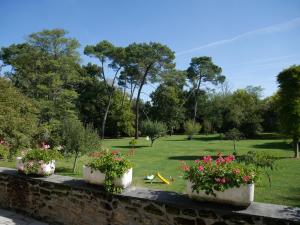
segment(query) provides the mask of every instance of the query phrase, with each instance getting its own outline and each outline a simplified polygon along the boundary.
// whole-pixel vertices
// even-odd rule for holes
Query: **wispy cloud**
[[[271,33],[282,32],[290,30],[300,26],[300,17],[298,17],[291,20],[281,23],[266,27],[246,32],[238,35],[231,38],[221,40],[213,42],[203,45],[190,49],[182,51],[176,53],[176,57],[177,56],[197,51],[208,48],[233,42],[246,37],[258,35],[262,35]]]

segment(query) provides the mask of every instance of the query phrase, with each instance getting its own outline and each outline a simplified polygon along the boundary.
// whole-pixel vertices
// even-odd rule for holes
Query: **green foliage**
[[[210,194],[215,196],[214,191],[223,191],[229,188],[240,187],[241,185],[254,183],[257,179],[257,171],[254,166],[242,164],[234,161],[234,156],[223,157],[219,155],[219,156],[215,161],[209,156],[204,156],[202,160],[196,160],[194,164],[190,167],[184,163],[183,168],[185,174],[184,178],[192,182],[192,190],[198,192],[204,190],[206,194]]]
[[[0,159],[5,160],[7,160],[9,156],[9,148],[3,144],[0,144]]]
[[[73,167],[73,172],[74,172],[76,168],[77,158],[81,155],[85,154],[87,152],[95,150],[100,146],[100,140],[97,133],[90,124],[85,128],[82,124],[77,118],[71,117],[70,118],[66,118],[63,123],[62,133],[62,137],[64,145],[64,149],[66,153],[70,153],[75,155],[75,157]]]
[[[132,148],[136,148],[135,147],[137,143],[137,140],[136,139],[132,139],[133,140],[130,140],[129,144]]]
[[[11,82],[3,78],[0,78],[0,118],[0,138],[10,145],[10,157],[14,154],[18,148],[23,147],[30,147],[34,143],[33,138],[37,132],[37,120],[36,113],[38,112],[32,101],[28,98],[22,95],[16,88],[12,86]]]
[[[169,131],[172,135],[174,130],[179,128],[180,124],[184,121],[184,110],[182,102],[182,90],[175,86],[169,86],[162,84],[149,96],[151,97],[152,105],[150,113],[152,118],[155,120],[160,121],[166,124]]]
[[[114,184],[115,179],[120,177],[131,168],[132,168],[132,164],[128,159],[128,158],[117,151],[114,151],[104,150],[95,158],[90,161],[87,165],[88,166],[93,170],[98,170],[103,173],[105,174],[105,181],[104,186],[106,191],[113,193],[119,193],[123,190],[122,189]]]
[[[237,154],[236,149],[236,141],[239,141],[242,137],[243,139],[243,133],[241,133],[238,129],[234,128],[225,133],[225,138],[231,140],[233,140],[234,146],[234,152],[235,156]]]
[[[196,134],[201,131],[201,126],[200,124],[193,121],[194,120],[189,120],[184,123],[184,129],[186,134],[188,135],[188,139],[191,140],[195,134]]]
[[[300,65],[297,66],[295,65],[283,71],[278,75],[277,80],[279,84],[279,93],[278,91],[279,99],[278,103],[279,105],[279,114],[281,127],[283,132],[293,138],[294,143],[295,147],[295,157],[299,157],[299,150],[300,128]]]
[[[57,145],[61,141],[60,137],[61,119],[66,116],[75,115],[76,111],[75,103],[78,95],[75,89],[76,85],[80,78],[79,53],[76,51],[80,44],[74,39],[66,37],[67,33],[65,30],[57,29],[52,30],[45,30],[29,35],[26,42],[21,44],[13,45],[1,49],[0,58],[3,62],[5,66],[10,66],[13,68],[5,75],[10,78],[14,86],[18,88],[22,93],[31,98],[34,98],[36,105],[39,110],[39,124],[46,129],[50,136],[51,145]]]
[[[135,43],[131,44],[125,48],[126,62],[125,73],[129,74],[133,72],[135,81],[138,85],[138,89],[137,94],[135,108],[135,138],[138,138],[139,126],[139,117],[140,97],[143,86],[150,81],[152,83],[157,81],[163,71],[174,68],[175,65],[173,61],[175,57],[173,51],[165,45],[159,43],[151,42],[149,44],[145,43]]]
[[[196,120],[198,106],[197,108],[199,94],[202,82],[209,82],[213,84],[214,85],[216,85],[225,81],[225,76],[221,74],[222,72],[222,68],[214,64],[211,57],[203,56],[205,57],[195,57],[191,59],[191,62],[189,68],[187,69],[187,73],[189,80],[192,85],[193,90],[194,94],[194,113],[193,118],[195,122]]]
[[[259,169],[263,170],[266,175],[267,175],[270,187],[271,187],[271,180],[270,169],[271,171],[277,168],[275,162],[276,159],[273,156],[266,152],[262,152],[250,151],[245,155],[239,157],[241,158],[238,160],[243,162],[247,165],[253,165],[258,169]]]
[[[26,153],[24,157],[22,157],[22,161],[24,165],[24,170],[21,172],[24,172],[26,174],[38,174],[38,172],[42,165],[48,164],[49,163],[53,161],[51,160],[57,160],[61,158],[62,157],[60,153],[56,150],[52,149],[42,149],[38,148],[40,149],[34,149],[30,150]]]
[[[164,123],[159,122],[155,121],[145,120],[147,121],[143,121],[141,125],[141,130],[142,134],[149,137],[151,141],[151,146],[153,146],[154,141],[159,138],[165,135],[167,131],[167,129]]]

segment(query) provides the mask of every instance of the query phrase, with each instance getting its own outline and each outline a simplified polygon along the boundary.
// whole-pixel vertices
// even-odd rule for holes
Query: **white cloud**
[[[237,40],[247,37],[257,35],[262,35],[271,33],[282,32],[290,30],[300,26],[300,17],[298,17],[291,20],[281,23],[266,27],[246,32],[233,37],[228,39],[225,39],[213,42],[200,46],[190,49],[181,51],[176,53],[176,57],[177,56],[193,52],[212,47],[229,43],[231,43]]]

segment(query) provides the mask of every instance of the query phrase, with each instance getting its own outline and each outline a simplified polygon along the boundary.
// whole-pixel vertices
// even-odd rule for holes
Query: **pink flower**
[[[203,159],[204,163],[211,163],[212,161],[212,160],[211,156],[204,156]]]
[[[117,161],[122,161],[122,158],[120,157],[115,157],[114,160]]]
[[[42,148],[45,149],[49,149],[50,147],[50,145],[46,144],[43,142],[42,144]]]
[[[225,162],[227,163],[231,162],[235,159],[234,155],[230,155],[226,157],[225,158]]]
[[[204,168],[201,164],[198,168],[199,171],[204,171]]]
[[[233,171],[233,175],[234,173],[236,175],[240,173],[240,170],[238,169],[233,169],[232,173]]]
[[[224,158],[220,156],[216,161],[216,164],[219,165],[225,162]]]
[[[250,179],[250,177],[248,176],[244,176],[243,179],[243,180],[246,184]]]
[[[222,178],[216,178],[215,181],[220,184],[225,184],[226,182],[226,178],[224,177]]]
[[[183,171],[189,171],[190,169],[191,168],[187,165],[183,165],[182,168]]]
[[[196,159],[195,162],[197,165],[200,161],[200,159]]]

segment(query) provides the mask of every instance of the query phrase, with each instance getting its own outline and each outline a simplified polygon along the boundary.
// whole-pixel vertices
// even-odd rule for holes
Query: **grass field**
[[[159,139],[154,143],[153,147],[149,147],[150,143],[144,138],[140,138],[136,147],[135,154],[132,158],[134,165],[134,170],[133,185],[144,186],[151,188],[181,192],[185,192],[185,182],[182,178],[182,173],[180,169],[180,161],[182,160],[187,162],[192,161],[204,155],[215,155],[219,152],[226,154],[232,154],[232,142],[219,139],[218,135],[199,135],[190,141],[186,140],[186,136],[182,135],[176,135]],[[269,152],[278,159],[276,162],[278,169],[272,172],[272,188],[269,187],[266,176],[262,177],[261,183],[257,184],[255,190],[255,201],[294,206],[300,207],[300,160],[294,159],[292,151],[288,141],[272,135],[263,135],[259,139],[251,140],[242,140],[237,143],[237,149],[239,154],[244,154],[251,150]],[[76,175],[71,172],[72,163],[72,159],[58,162],[56,172],[58,174],[80,177],[82,176],[82,165],[88,160],[88,156],[84,156],[79,159]],[[120,139],[108,139],[103,142],[103,146],[115,150],[119,150],[124,153],[130,149],[128,145],[130,138],[124,138]],[[174,182],[168,185],[162,183],[157,179],[153,184],[147,183],[143,178],[147,175],[154,174],[158,171],[168,179],[170,175],[174,178]],[[0,162],[0,166],[14,167],[14,162]]]

